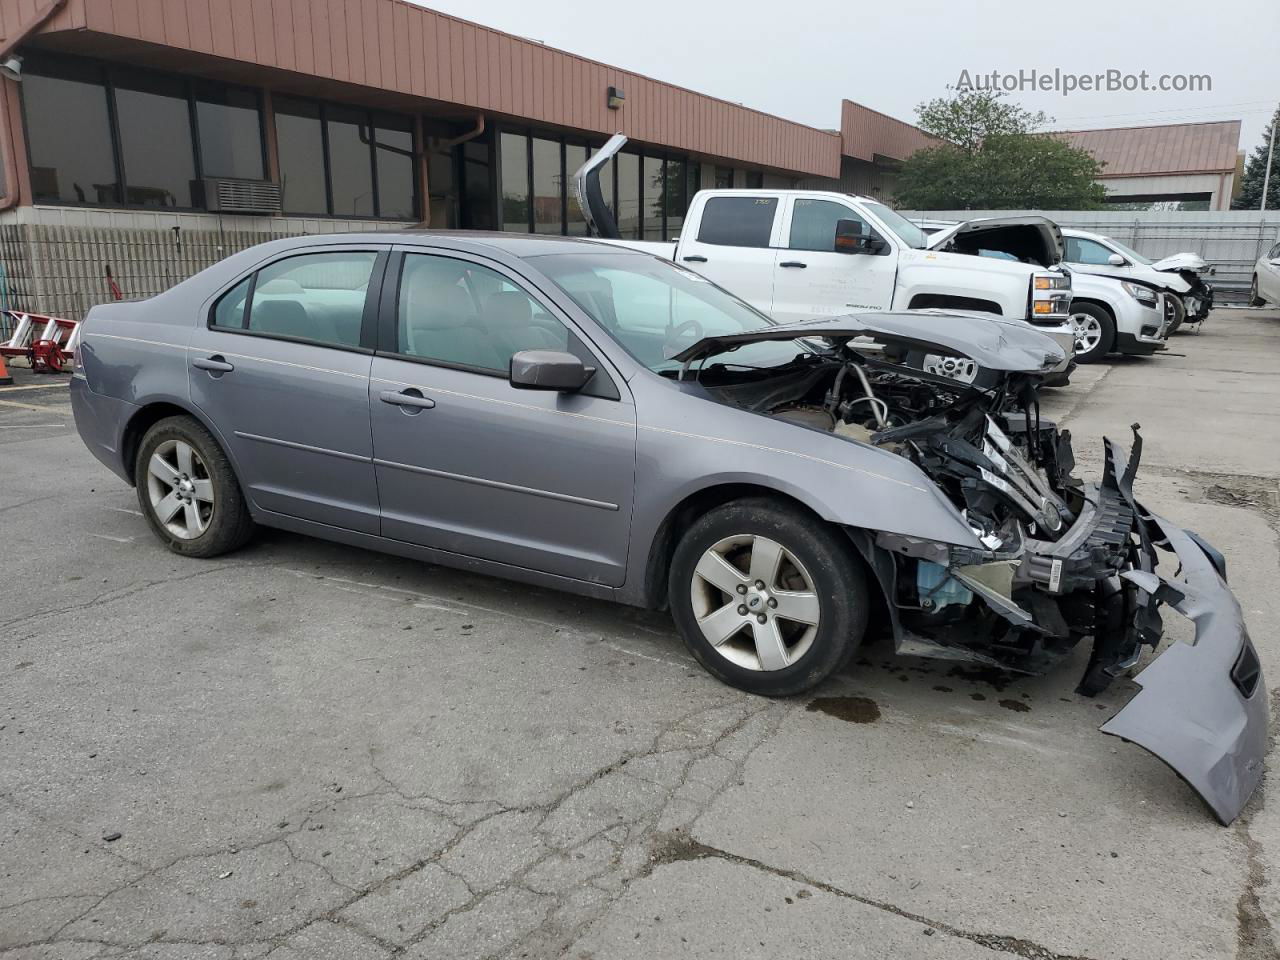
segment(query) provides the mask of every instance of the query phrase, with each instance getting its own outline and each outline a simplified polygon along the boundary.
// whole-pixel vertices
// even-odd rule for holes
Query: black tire
[[[140,508],[156,536],[174,553],[194,558],[212,558],[232,551],[244,545],[253,534],[255,526],[230,463],[215,439],[202,424],[189,416],[176,416],[160,420],[148,429],[139,445],[135,463],[135,481]],[[187,540],[173,534],[160,519],[152,503],[148,475],[151,458],[158,448],[171,441],[185,443],[195,450],[212,485],[213,499],[205,529],[197,536]]]
[[[1093,348],[1085,352],[1076,352],[1074,358],[1077,363],[1084,364],[1099,362],[1114,348],[1115,338],[1115,323],[1110,314],[1103,307],[1090,303],[1073,303],[1070,308],[1072,316],[1079,315],[1087,315],[1097,320],[1101,328],[1101,336]]]
[[[846,537],[838,529],[802,511],[760,497],[732,502],[708,512],[689,527],[675,550],[669,574],[668,590],[673,618],[691,653],[711,674],[727,684],[754,694],[772,697],[794,695],[811,689],[847,663],[862,641],[866,629],[869,603],[863,563]],[[790,665],[771,670],[752,669],[733,662],[704,636],[695,612],[695,590],[694,581],[696,566],[710,548],[726,539],[741,536],[764,537],[777,543],[803,565],[813,583],[819,609],[818,622],[804,649]],[[749,631],[729,643],[749,643]],[[798,651],[802,645],[798,641],[791,650]],[[797,625],[785,625],[783,629],[794,630]]]
[[[1258,279],[1256,273],[1252,276],[1249,297],[1249,305],[1256,307],[1264,306],[1266,302],[1263,298],[1259,296],[1258,289]]]
[[[1187,317],[1187,311],[1181,296],[1169,292],[1166,300],[1168,312],[1170,319],[1166,333],[1171,336],[1179,331]]]

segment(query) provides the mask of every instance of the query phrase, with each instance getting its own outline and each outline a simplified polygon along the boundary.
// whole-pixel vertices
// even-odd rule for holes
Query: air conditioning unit
[[[203,202],[198,205],[211,212],[243,214],[280,214],[282,206],[282,193],[279,185],[268,181],[224,178],[206,178],[196,183]]]

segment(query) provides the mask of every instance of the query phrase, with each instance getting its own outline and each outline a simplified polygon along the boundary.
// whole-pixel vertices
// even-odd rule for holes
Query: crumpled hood
[[[1171,255],[1151,264],[1151,268],[1158,271],[1177,271],[1188,270],[1198,272],[1207,267],[1207,262],[1200,256],[1192,252],[1179,252]]]
[[[963,248],[963,252],[975,252],[981,249],[991,249],[1017,254],[1019,259],[1028,258],[1046,267],[1060,263],[1064,257],[1064,241],[1061,229],[1054,221],[1036,214],[1004,217],[982,218],[961,222],[932,234],[926,241],[926,249],[939,250],[953,243]]]
[[[859,345],[847,343],[857,337],[870,337],[883,344],[971,359],[986,369],[1012,372],[1045,373],[1066,359],[1062,348],[1050,337],[1023,321],[1012,321],[987,314],[939,310],[910,311],[854,314],[837,317],[826,317],[780,325],[772,325],[741,333],[707,336],[671,355],[671,359],[687,362],[726,351],[743,344],[769,340],[778,341],[818,337],[828,339],[857,351]]]

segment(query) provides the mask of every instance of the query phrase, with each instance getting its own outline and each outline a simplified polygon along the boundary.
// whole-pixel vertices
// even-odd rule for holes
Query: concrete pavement
[[[812,697],[771,703],[716,684],[686,655],[667,618],[269,531],[239,554],[206,563],[174,557],[154,543],[129,491],[79,445],[61,388],[0,393],[0,931],[0,958],[146,958],[623,957],[1272,958],[1280,945],[1280,809],[1267,782],[1236,826],[1221,829],[1186,785],[1147,753],[1096,732],[1135,689],[1122,682],[1094,702],[1072,693],[1084,657],[1049,677],[1018,681],[895,655],[882,643]],[[1280,416],[1280,312],[1220,310],[1200,333],[1176,336],[1168,355],[1083,368],[1045,407],[1073,431],[1083,470],[1097,470],[1103,433],[1127,441],[1128,424],[1141,421],[1147,448],[1138,493],[1148,505],[1203,534],[1222,549],[1271,684],[1280,683]],[[1170,636],[1188,636],[1187,624],[1169,612]]]

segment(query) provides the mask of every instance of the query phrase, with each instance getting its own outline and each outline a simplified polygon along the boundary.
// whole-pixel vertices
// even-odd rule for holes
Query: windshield
[[[629,353],[650,370],[661,373],[678,370],[682,364],[668,358],[706,336],[736,334],[774,324],[771,319],[699,275],[662,259],[645,255],[609,252],[543,255],[529,259]],[[809,351],[797,341],[769,341],[744,345],[715,362],[744,367],[777,367]]]
[[[864,201],[864,206],[871,212],[904,243],[915,249],[925,249],[928,235],[920,228],[893,210],[881,203]]]
[[[1151,265],[1154,261],[1140,254],[1136,251],[1117,241],[1112,238],[1106,237],[1107,242],[1124,255],[1140,264],[1147,265]]]

